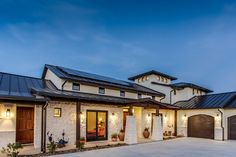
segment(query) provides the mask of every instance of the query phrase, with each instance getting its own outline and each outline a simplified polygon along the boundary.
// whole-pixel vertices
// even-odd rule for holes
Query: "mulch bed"
[[[103,149],[108,148],[119,147],[127,145],[128,144],[123,143],[120,143],[116,144],[110,144],[102,146],[98,146],[98,145],[94,147],[85,148],[81,149],[73,149],[61,151],[57,151],[53,154],[49,153],[43,153],[31,155],[19,155],[19,157],[38,157],[49,156],[54,155],[65,154],[72,153],[81,152],[93,150]]]

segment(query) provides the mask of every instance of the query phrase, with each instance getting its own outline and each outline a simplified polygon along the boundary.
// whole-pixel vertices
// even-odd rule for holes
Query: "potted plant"
[[[143,134],[144,138],[149,138],[150,135],[149,128],[145,128]]]
[[[62,138],[58,140],[57,144],[57,148],[61,148],[65,147],[68,142],[68,139],[66,142],[65,138],[65,134],[64,129],[62,133]]]
[[[54,154],[57,148],[57,146],[56,142],[53,141],[53,137],[52,136],[54,135],[49,133],[51,132],[47,132],[47,134],[49,142],[47,145],[47,148],[50,154]]]
[[[121,129],[118,135],[118,137],[120,141],[124,141],[125,135],[125,131],[122,129]]]
[[[80,149],[83,149],[86,141],[85,138],[86,137],[81,137],[79,141],[80,142],[76,142],[76,147]]]
[[[111,136],[113,142],[116,142],[118,138],[118,137],[117,133],[113,133]]]
[[[7,146],[7,148],[2,148],[2,151],[1,152],[8,155],[6,156],[8,157],[17,157],[19,153],[19,149],[22,149],[23,147],[20,143],[16,142],[17,143],[9,143]]]

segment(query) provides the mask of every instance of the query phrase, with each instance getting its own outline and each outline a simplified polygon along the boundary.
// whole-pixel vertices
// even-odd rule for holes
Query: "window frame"
[[[126,92],[121,90],[120,93],[120,97],[125,97],[126,93]],[[123,96],[122,94],[123,92]]]
[[[106,90],[105,89],[104,87],[98,87],[98,93],[104,95]],[[99,92],[103,90],[105,92]]]
[[[72,83],[72,90],[76,91],[80,91],[80,85],[79,83]],[[79,89],[73,88],[76,86],[78,86],[79,88]]]

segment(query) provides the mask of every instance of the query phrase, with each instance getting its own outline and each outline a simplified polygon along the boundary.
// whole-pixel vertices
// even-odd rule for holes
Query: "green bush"
[[[6,148],[3,147],[1,152],[5,154],[7,154],[8,157],[17,157],[19,153],[19,149],[21,149],[24,147],[20,144],[22,143],[15,142],[17,143],[10,143],[6,146],[8,147]]]
[[[49,152],[49,153],[54,154],[56,150],[57,146],[57,144],[53,141],[52,141],[47,144],[47,148]]]

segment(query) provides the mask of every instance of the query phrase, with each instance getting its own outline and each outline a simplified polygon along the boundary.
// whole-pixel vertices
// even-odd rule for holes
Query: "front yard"
[[[204,139],[192,138],[178,138],[178,139],[156,142],[141,144],[113,148],[98,150],[82,152],[74,153],[69,154],[57,155],[57,157],[95,157],[93,156],[100,157],[108,156],[117,157],[172,157],[180,157],[178,156],[185,157],[207,157],[211,156],[218,157],[234,157],[236,153],[236,141],[220,141]]]

